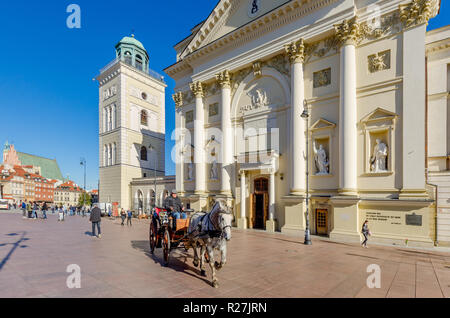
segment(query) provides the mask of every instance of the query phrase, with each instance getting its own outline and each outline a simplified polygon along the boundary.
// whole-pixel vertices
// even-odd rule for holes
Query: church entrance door
[[[254,186],[255,191],[252,197],[252,215],[251,219],[252,223],[252,227],[255,229],[260,229],[264,230],[266,222],[268,218],[269,203],[268,182],[268,178],[260,178],[255,180],[255,188]]]

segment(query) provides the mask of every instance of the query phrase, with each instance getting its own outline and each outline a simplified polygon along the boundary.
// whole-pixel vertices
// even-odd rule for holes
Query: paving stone
[[[235,297],[243,298],[252,297],[270,298],[293,297],[355,297],[359,298],[408,297],[450,297],[450,253],[383,246],[372,246],[368,249],[362,249],[359,244],[339,243],[313,238],[313,246],[304,246],[302,237],[292,237],[278,233],[272,234],[259,231],[233,229],[233,238],[228,244],[227,264],[217,274],[220,286],[216,288],[211,287],[211,270],[206,263],[207,277],[201,277],[199,268],[193,267],[193,252],[179,249],[172,252],[169,266],[165,268],[160,248],[153,255],[149,252],[148,233],[149,221],[135,221],[132,227],[121,227],[120,222],[107,219],[102,220],[102,239],[90,236],[91,226],[87,219],[78,216],[68,217],[64,223],[57,222],[54,214],[46,221],[23,220],[19,214],[0,212],[0,297],[81,297],[85,298],[100,297],[104,298],[115,297],[159,298],[176,297],[184,298]],[[81,270],[81,289],[69,289],[66,283],[68,275],[67,266],[77,264]],[[381,289],[367,287],[368,267],[372,264],[379,265],[381,270]]]

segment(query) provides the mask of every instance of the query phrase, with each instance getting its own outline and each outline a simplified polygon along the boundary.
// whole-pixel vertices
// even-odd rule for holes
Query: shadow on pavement
[[[168,267],[178,272],[182,272],[186,274],[201,280],[211,286],[212,282],[206,278],[200,276],[200,269],[195,269],[191,266],[187,264],[188,259],[193,259],[193,255],[190,255],[189,251],[185,251],[184,248],[178,248],[177,251],[178,251],[177,255],[174,254],[175,250],[170,253],[169,263]],[[151,254],[150,249],[150,244],[148,240],[146,241],[130,241],[133,248],[142,252],[149,258],[153,260],[156,264],[160,264],[161,267],[165,267],[162,255],[159,258],[156,254],[157,250],[162,251],[162,249],[155,249],[155,254]],[[198,275],[188,272],[188,270],[191,271],[195,270]],[[210,267],[208,265],[206,268]]]
[[[0,246],[4,247],[2,246],[12,245],[11,249],[3,259],[1,260],[0,265],[0,272],[4,266],[9,260],[14,252],[15,252],[17,248],[26,248],[29,246],[25,245],[21,245],[23,241],[24,242],[30,240],[30,239],[26,237],[27,232],[22,232],[22,234],[16,233],[11,233],[6,235],[12,237],[17,236],[21,236],[18,241],[17,241],[13,243],[8,243],[0,244]]]

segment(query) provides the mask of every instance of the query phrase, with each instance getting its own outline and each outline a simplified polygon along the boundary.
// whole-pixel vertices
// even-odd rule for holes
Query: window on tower
[[[130,52],[128,51],[126,51],[124,55],[124,59],[125,63],[131,66],[132,64],[132,56]]]
[[[140,55],[136,55],[135,66],[137,69],[142,71],[143,69],[143,64],[142,57]]]
[[[141,160],[146,161],[148,160],[147,153],[147,148],[143,146],[141,148]]]
[[[146,111],[144,110],[142,110],[141,113],[141,125],[147,126],[148,124],[148,115]]]

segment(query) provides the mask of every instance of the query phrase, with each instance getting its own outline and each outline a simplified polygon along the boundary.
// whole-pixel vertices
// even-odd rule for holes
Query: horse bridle
[[[210,222],[211,222],[217,231],[218,232],[220,232],[219,238],[222,239],[223,239],[225,234],[225,230],[228,228],[232,228],[232,226],[231,225],[227,225],[223,228],[219,229],[219,226],[215,224],[214,223],[211,218],[209,214],[208,217],[208,218]],[[218,212],[219,215],[224,214],[233,214],[230,212]],[[219,221],[218,223],[220,223]],[[234,215],[233,216],[234,218]]]

